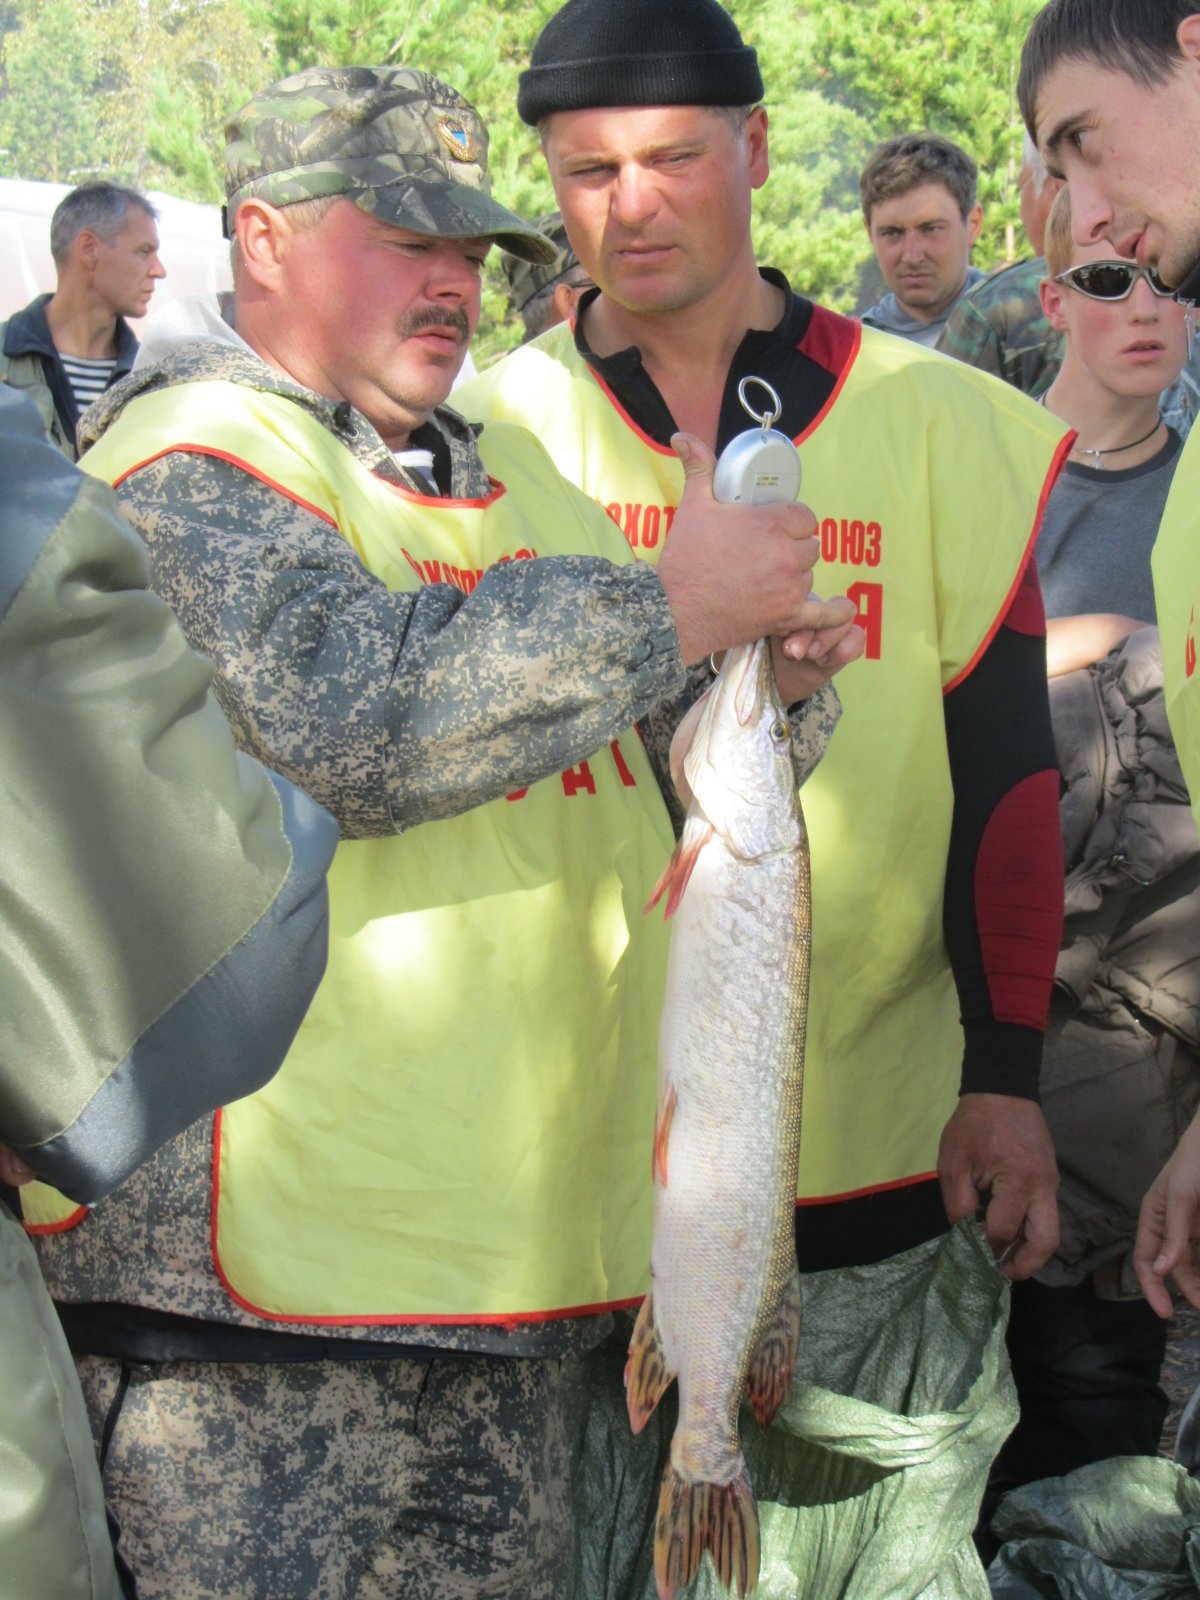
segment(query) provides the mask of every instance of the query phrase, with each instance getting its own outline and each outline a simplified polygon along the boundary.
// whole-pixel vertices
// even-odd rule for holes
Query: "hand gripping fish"
[[[809,858],[787,719],[778,697],[767,641],[729,651],[715,682],[682,721],[671,746],[672,774],[687,812],[682,838],[649,904],[667,894],[666,915],[674,918],[660,1036],[658,1105],[653,1156],[655,1195],[650,1290],[637,1320],[626,1369],[627,1406],[634,1431],[639,1432],[674,1377],[679,1384],[679,1417],[661,1487],[653,1561],[660,1600],[670,1600],[695,1576],[706,1549],[723,1584],[743,1596],[757,1587],[760,1553],[758,1512],[738,1437],[738,1411],[744,1390],[762,1428],[768,1428],[791,1386],[802,1319],[794,1233],[810,942]]]

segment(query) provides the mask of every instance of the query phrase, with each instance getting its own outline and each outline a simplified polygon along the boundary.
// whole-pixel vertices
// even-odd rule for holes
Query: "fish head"
[[[798,792],[792,761],[791,728],[776,685],[769,640],[728,650],[716,679],[682,724],[672,749],[672,766],[681,770],[680,792],[691,814],[700,813],[733,854],[747,860],[798,847],[800,829]]]

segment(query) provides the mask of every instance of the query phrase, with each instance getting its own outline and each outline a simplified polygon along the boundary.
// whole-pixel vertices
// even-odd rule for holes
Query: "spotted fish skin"
[[[707,1550],[723,1583],[743,1597],[756,1587],[759,1564],[758,1513],[739,1442],[737,1419],[743,1392],[766,1428],[789,1391],[802,1319],[794,1236],[811,929],[809,859],[787,717],[778,699],[768,644],[730,650],[711,689],[682,722],[672,747],[672,771],[687,813],[682,838],[651,903],[665,894],[673,926],[660,1040],[658,1117],[654,1145],[655,1204],[650,1292],[638,1318],[625,1376],[631,1425],[639,1431],[674,1377],[679,1385],[679,1418],[662,1484],[655,1543],[655,1568],[659,1597],[669,1600],[694,1576]]]

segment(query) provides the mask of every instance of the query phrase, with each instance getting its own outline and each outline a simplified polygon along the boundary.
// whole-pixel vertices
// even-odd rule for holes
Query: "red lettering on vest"
[[[626,787],[636,787],[636,781],[627,764],[617,741],[612,741],[610,745],[616,767],[622,783]]]
[[[455,586],[468,595],[472,592],[484,575],[484,569],[463,569],[431,559],[418,561],[407,549],[402,548],[403,556],[422,583],[445,583]],[[511,560],[536,559],[537,551],[522,549],[510,555],[504,555],[499,558],[499,564]]]
[[[564,795],[571,797],[582,790],[594,796],[596,792],[596,784],[588,762],[584,761],[577,767],[564,770],[561,775]]]
[[[821,556],[823,561],[855,565],[877,566],[881,558],[881,525],[876,522],[865,523],[858,519],[825,517],[820,524]]]
[[[610,518],[622,531],[631,548],[653,549],[669,534],[675,514],[676,507],[626,502],[613,502],[605,505],[604,509]]]
[[[527,787],[513,792],[505,796],[506,800],[510,802],[518,801],[524,798],[529,792]]]
[[[856,621],[866,634],[865,658],[873,660],[880,660],[882,636],[883,584],[860,581],[848,586],[846,595],[857,607]]]
[[[1185,676],[1189,678],[1194,674],[1197,662],[1197,652],[1194,634],[1195,612],[1195,607],[1193,606],[1190,613],[1185,648]]]

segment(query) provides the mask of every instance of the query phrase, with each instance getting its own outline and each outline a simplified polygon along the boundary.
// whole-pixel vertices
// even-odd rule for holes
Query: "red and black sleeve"
[[[943,712],[955,802],[944,897],[944,936],[958,992],[965,1042],[961,1090],[1037,1098],[1042,1042],[1062,929],[1063,869],[1058,814],[1059,778],[1046,683],[1044,612],[1035,568],[1031,558],[1000,626],[970,673],[946,693]]]

